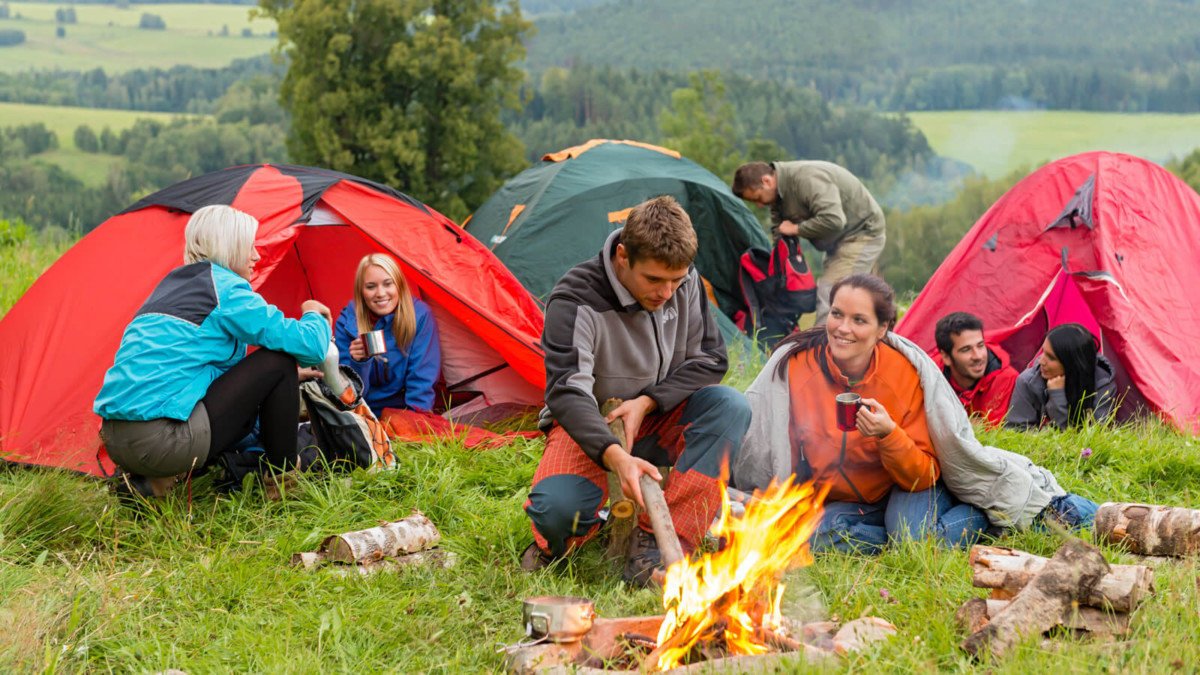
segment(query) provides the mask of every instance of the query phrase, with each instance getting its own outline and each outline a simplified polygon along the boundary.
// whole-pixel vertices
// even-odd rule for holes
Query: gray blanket
[[[1054,497],[1065,494],[1052,474],[1022,455],[982,444],[977,440],[966,412],[939,368],[929,356],[908,339],[889,332],[884,341],[899,351],[917,368],[924,393],[925,409],[932,442],[937,454],[944,483],[958,499],[982,509],[994,526],[1027,528]],[[790,445],[788,434],[790,399],[786,378],[775,378],[776,365],[783,356],[776,351],[746,393],[753,412],[751,425],[731,472],[731,485],[745,491],[764,487],[775,477],[783,478],[792,473]]]

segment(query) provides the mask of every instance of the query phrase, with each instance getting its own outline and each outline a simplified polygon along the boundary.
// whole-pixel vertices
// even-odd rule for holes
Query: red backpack
[[[803,256],[798,237],[780,236],[771,251],[753,246],[740,257],[739,280],[746,309],[737,313],[733,319],[744,332],[770,347],[792,332],[802,314],[816,311],[816,282]]]

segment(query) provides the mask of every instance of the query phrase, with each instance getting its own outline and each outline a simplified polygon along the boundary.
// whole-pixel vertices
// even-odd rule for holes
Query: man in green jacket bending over
[[[871,272],[882,252],[886,241],[884,215],[881,208],[860,180],[842,166],[823,161],[791,161],[774,163],[754,162],[742,165],[735,173],[732,191],[742,198],[770,209],[776,236],[799,236],[810,240],[814,247],[825,254],[822,272],[817,285],[817,323],[823,323],[830,307],[830,290],[836,282],[853,274]]]

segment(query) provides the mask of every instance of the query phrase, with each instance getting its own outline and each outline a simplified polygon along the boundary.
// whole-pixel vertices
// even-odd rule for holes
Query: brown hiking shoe
[[[656,583],[660,586],[665,573],[662,563],[661,553],[654,535],[638,527],[635,531],[631,539],[627,558],[623,573],[624,580],[629,584],[640,587],[649,587]]]
[[[519,564],[521,569],[526,572],[532,572],[547,567],[554,562],[557,558],[543,552],[538,546],[536,542],[532,542],[521,554]]]
[[[283,499],[285,495],[293,493],[299,489],[299,470],[291,470],[281,473],[275,473],[267,472],[262,475],[264,494],[268,501],[278,501]]]

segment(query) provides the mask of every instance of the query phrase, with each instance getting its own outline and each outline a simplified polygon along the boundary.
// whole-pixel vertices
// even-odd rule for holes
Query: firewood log
[[[1100,506],[1096,514],[1094,530],[1097,538],[1113,544],[1125,544],[1131,552],[1143,555],[1185,557],[1200,553],[1200,511],[1185,508],[1131,503],[1106,503]]]
[[[608,472],[610,514],[608,541],[605,555],[612,560],[620,560],[626,557],[631,539],[641,508],[624,494],[616,473]],[[608,426],[623,447],[627,447],[623,421],[617,419]],[[600,409],[601,415],[606,416],[621,404],[621,399],[607,399]]]
[[[1130,616],[1125,613],[1109,613],[1097,608],[1086,606],[1079,606],[1075,608],[1069,608],[1062,618],[1061,625],[1069,629],[1086,631],[1098,636],[1122,636],[1128,634],[1130,627]],[[998,615],[1009,605],[1011,601],[986,599],[985,603],[988,620]]]
[[[1104,574],[1109,573],[1109,566],[1098,548],[1073,537],[1066,542],[1017,595],[1005,609],[997,614],[983,629],[968,636],[962,644],[962,649],[975,656],[989,647],[993,656],[1002,657],[1020,641],[1023,636],[1042,633],[1058,624],[1072,605],[1088,597]]]
[[[1010,598],[1020,592],[1047,562],[1046,558],[1010,548],[976,545],[970,551],[969,560],[974,572],[973,585],[979,588],[989,588],[1002,591],[999,595]],[[1153,593],[1154,570],[1144,565],[1111,565],[1111,572],[1103,576],[1090,595],[1081,602],[1086,605],[1102,609],[1107,608],[1120,612],[1130,612],[1137,608],[1144,598]]]
[[[412,515],[397,521],[384,523],[377,527],[327,537],[320,545],[319,551],[326,560],[348,563],[359,563],[416,552],[434,547],[440,540],[440,533],[434,525],[424,514],[415,511]]]
[[[643,504],[649,517],[664,567],[668,567],[683,558],[682,548],[675,531],[672,518],[660,485],[650,476],[643,474],[639,478],[639,486],[642,494]],[[610,428],[623,448],[631,450],[626,438],[623,420],[619,418],[610,423]],[[608,399],[603,406],[613,404],[609,412],[621,403],[621,399]]]
[[[1073,630],[1082,630],[1097,636],[1126,636],[1130,629],[1130,616],[1125,613],[1109,613],[1093,607],[1080,606],[1076,608],[1068,608],[1066,614],[1061,618],[1060,625]],[[962,605],[956,613],[956,621],[963,630],[969,634],[980,630],[1009,605],[1011,601],[979,598],[972,598]]]

